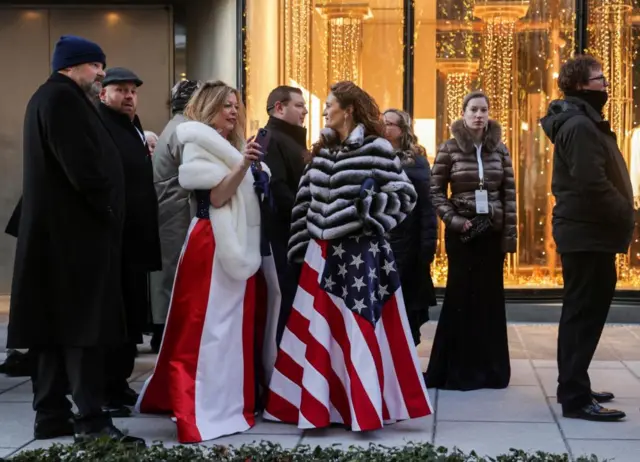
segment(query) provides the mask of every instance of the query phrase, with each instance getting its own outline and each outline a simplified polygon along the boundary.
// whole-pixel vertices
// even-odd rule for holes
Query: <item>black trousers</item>
[[[591,387],[588,369],[600,339],[608,315],[615,290],[617,279],[615,264],[615,254],[595,252],[576,252],[561,255],[563,269],[564,287],[563,303],[558,335],[558,347],[557,358],[559,372],[557,394],[557,399],[565,411],[575,410],[591,402]]]
[[[135,343],[128,343],[116,348],[112,348],[107,351],[105,360],[106,368],[105,402],[110,405],[120,406],[125,404],[121,402],[123,393],[129,389],[128,381],[134,370],[137,347]]]
[[[129,388],[128,380],[134,370],[136,353],[136,345],[143,342],[142,333],[145,327],[149,306],[149,294],[148,273],[125,263],[123,267],[123,296],[126,319],[127,333],[129,340],[126,344],[107,350],[105,363],[106,371],[106,399],[108,404],[121,405],[120,400],[121,394]]]
[[[37,367],[32,379],[34,394],[33,408],[36,412],[36,422],[66,420],[72,417],[72,406],[66,396],[67,392],[70,386],[72,398],[78,409],[75,419],[76,432],[96,432],[111,424],[111,419],[108,414],[102,413],[104,386],[103,349],[92,348],[60,347],[35,350]]]

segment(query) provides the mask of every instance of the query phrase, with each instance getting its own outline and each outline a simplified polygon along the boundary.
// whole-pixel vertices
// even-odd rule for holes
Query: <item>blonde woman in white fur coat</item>
[[[264,267],[261,252],[260,203],[255,188],[251,164],[260,160],[260,146],[250,140],[243,148],[244,114],[238,92],[221,82],[207,82],[196,92],[183,113],[190,120],[177,127],[178,140],[183,146],[183,163],[178,171],[181,187],[193,191],[197,202],[196,216],[191,223],[178,265],[165,332],[153,375],[146,381],[137,404],[137,410],[144,413],[171,413],[177,424],[178,440],[182,443],[199,442],[247,430],[254,425],[257,382],[259,378],[266,384],[271,366],[256,367],[264,355],[255,353],[272,344],[275,362],[275,325],[278,314],[269,309],[280,305],[276,281],[273,291],[267,291],[267,282],[276,279],[272,257]],[[265,335],[260,328],[266,321],[274,331]],[[264,337],[268,340],[256,348],[257,339]]]

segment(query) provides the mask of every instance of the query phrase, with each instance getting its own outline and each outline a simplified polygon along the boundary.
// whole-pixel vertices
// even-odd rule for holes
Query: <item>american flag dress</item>
[[[216,208],[210,205],[210,193],[242,159],[242,154],[210,126],[190,120],[177,127],[178,140],[184,144],[183,161],[179,171],[181,187],[194,192],[198,210],[192,221],[178,262],[166,327],[154,371],[144,384],[135,408],[142,413],[170,414],[176,423],[178,441],[182,443],[200,442],[247,430],[254,426],[259,388],[267,387],[277,352],[275,339],[280,300],[276,270],[269,246],[261,237],[261,204],[268,196],[268,169],[262,164],[259,172],[247,172],[227,204]]]
[[[266,419],[296,424],[299,428],[322,428],[334,423],[343,424],[356,431],[374,430],[382,427],[385,422],[422,417],[430,414],[432,410],[408,323],[398,274],[390,245],[384,237],[356,235],[332,241],[312,240],[307,249],[294,305],[281,342],[270,387],[265,415]]]
[[[176,423],[178,440],[182,443],[200,442],[247,430],[255,424],[256,393],[255,384],[261,371],[256,366],[259,356],[256,340],[264,338],[257,327],[265,317],[267,306],[267,286],[263,273],[259,272],[244,282],[231,279],[216,262],[216,240],[209,217],[209,191],[197,191],[198,211],[191,224],[178,266],[165,331],[154,370],[143,386],[137,406],[138,411],[144,413],[171,413]]]
[[[390,245],[384,236],[409,214],[416,202],[416,192],[387,140],[366,134],[364,126],[358,125],[343,143],[338,142],[336,133],[329,129],[322,132],[327,144],[314,155],[301,180],[292,215],[291,237],[289,241],[289,257],[293,262],[304,256],[298,288],[280,345],[271,381],[264,415],[267,419],[295,424],[304,429],[326,427],[333,423],[342,424],[355,431],[376,430],[387,422],[428,416],[432,411],[408,322],[397,268]]]

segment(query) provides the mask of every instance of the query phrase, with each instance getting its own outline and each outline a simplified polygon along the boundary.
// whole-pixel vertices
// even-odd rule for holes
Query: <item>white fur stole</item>
[[[256,273],[260,267],[262,259],[260,252],[260,207],[257,195],[253,186],[253,177],[249,169],[236,192],[224,206],[217,208],[210,206],[209,210],[210,218],[216,242],[215,254],[222,267],[229,276],[237,280],[246,280]],[[243,158],[242,154],[236,149],[213,128],[200,122],[189,121],[178,125],[176,134],[180,143],[184,145],[183,154],[183,162],[179,169],[179,183],[185,190],[210,190],[219,184]],[[270,175],[268,168],[262,163],[262,168]]]

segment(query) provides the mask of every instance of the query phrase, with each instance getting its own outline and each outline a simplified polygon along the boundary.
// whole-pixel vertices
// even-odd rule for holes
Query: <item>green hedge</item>
[[[457,450],[449,451],[445,448],[436,448],[429,444],[416,444],[410,443],[405,446],[393,448],[371,444],[368,448],[352,447],[343,450],[337,447],[324,448],[302,445],[292,449],[283,449],[280,445],[264,442],[259,444],[237,447],[217,446],[210,448],[195,445],[166,448],[160,444],[145,448],[132,448],[107,440],[102,440],[83,445],[63,445],[57,444],[47,449],[25,451],[10,459],[11,462],[158,462],[162,461],[171,462],[320,462],[330,461],[335,462],[463,462],[571,462],[568,454],[527,453],[513,449],[509,454],[491,458],[478,457],[475,453],[465,454]],[[576,462],[599,462],[595,456],[578,458]]]

